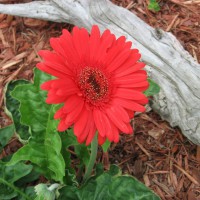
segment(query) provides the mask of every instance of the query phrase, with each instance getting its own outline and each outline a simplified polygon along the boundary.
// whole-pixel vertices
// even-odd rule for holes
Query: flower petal
[[[130,58],[131,59],[126,62],[128,63],[124,63],[123,66],[122,66],[117,70],[116,71],[115,76],[116,78],[125,76],[138,71],[139,70],[140,70],[145,67],[145,63],[139,62],[135,64],[134,64],[132,59]]]
[[[93,112],[94,120],[95,124],[100,135],[103,137],[107,136],[107,138],[111,141],[113,140],[113,136],[112,123],[114,123],[110,121],[106,114],[105,115],[102,111],[95,109]]]
[[[90,145],[88,144],[91,143],[92,140],[96,131],[96,128],[94,124],[93,116],[91,111],[88,111],[88,116],[85,128],[84,129],[82,132],[77,134],[76,132],[77,136],[78,142],[82,143],[86,141],[86,145]]]
[[[112,123],[113,137],[114,135],[113,142],[118,143],[119,141],[119,131],[117,127],[113,124]]]
[[[134,102],[144,105],[148,103],[148,98],[146,96],[144,99],[136,100],[134,100]]]
[[[135,101],[124,99],[118,98],[114,98],[113,100],[113,104],[115,105],[119,105],[125,108],[130,110],[139,112],[143,112],[145,111],[145,107],[141,105],[140,104],[135,102]]]
[[[89,35],[86,29],[84,28],[79,29],[78,27],[74,27],[73,30],[73,36],[72,34],[73,42],[74,46],[77,52],[78,53],[81,60],[85,59],[87,60],[89,60],[84,57],[88,57],[89,53],[88,50],[89,52]]]
[[[84,101],[80,101],[80,102],[72,111],[67,114],[66,122],[67,120],[67,122],[71,122],[74,123],[77,119],[81,113],[84,106]]]
[[[72,36],[69,32],[69,31],[65,29],[61,32],[63,33],[60,38],[60,41],[65,52],[66,57],[68,62],[69,63],[71,68],[77,67],[81,62],[79,55],[74,46]]]
[[[96,131],[96,127],[93,120],[91,121],[90,122],[90,127],[88,135],[86,141],[86,146],[87,146],[91,143],[94,138]]]
[[[63,108],[63,111],[66,113],[74,112],[72,111],[75,110],[77,106],[80,106],[78,105],[83,103],[83,99],[80,97],[76,95],[73,95],[71,96],[67,99]]]
[[[42,71],[48,74],[55,76],[59,78],[65,78],[65,74],[56,69],[51,69],[53,68],[49,67],[43,63],[37,63],[36,67]]]
[[[116,57],[109,65],[108,71],[110,72],[114,72],[113,71],[118,69],[119,68],[120,68],[127,64],[125,63],[129,61],[130,59],[132,64],[136,63],[140,58],[142,56],[138,53],[137,52],[136,54],[137,50],[133,51],[135,50],[124,50],[124,51],[117,55]],[[132,51],[133,53],[134,56],[132,56]]]
[[[56,93],[55,90],[50,90],[48,93],[47,100],[46,98],[46,103],[51,104],[57,104],[62,103],[66,101],[66,97],[64,96],[59,96],[54,93]]]
[[[70,123],[66,123],[66,120],[64,119],[62,119],[59,124],[58,127],[58,131],[62,132],[68,129],[72,124]]]
[[[100,40],[101,40],[95,56],[96,56],[96,61],[102,63],[102,61],[104,61],[108,50],[111,46],[113,43],[115,39],[115,36],[112,34],[111,34],[109,30],[105,30],[102,35]]]
[[[90,48],[89,53],[90,51],[90,59],[91,65],[95,64],[95,57],[96,59],[95,55],[99,47],[100,41],[100,31],[98,27],[99,26],[94,25],[93,27],[92,25],[92,29],[91,31],[89,44]]]
[[[126,124],[120,117],[115,115],[116,113],[113,109],[113,107],[109,108],[108,109],[107,107],[106,112],[109,118],[116,126],[117,127],[123,132],[129,132],[129,130],[127,126],[127,122]]]
[[[142,93],[138,91],[125,88],[117,88],[114,94],[115,97],[118,97],[126,99],[137,100],[146,99],[146,96]]]
[[[45,70],[50,70],[51,73],[52,69],[54,71],[62,73],[66,75],[67,75],[71,76],[72,74],[71,70],[70,69],[69,65],[63,57],[53,52],[46,50],[40,50],[38,53],[44,60],[45,67],[48,68]],[[53,73],[52,75],[54,75]]]
[[[145,81],[148,86],[147,76],[146,72],[144,71],[145,73],[134,73],[127,76],[120,77],[115,79],[114,83],[116,84],[127,85],[132,85],[134,86],[143,81],[143,82]]]
[[[62,106],[59,110],[58,109],[54,115],[54,119],[64,118],[65,115],[66,117],[66,113],[63,112],[63,108]]]
[[[74,128],[74,134],[78,137],[82,134],[87,124],[89,116],[89,111],[87,109],[83,109],[83,110],[80,116],[76,122],[75,121]]]
[[[106,139],[106,137],[102,137],[99,133],[98,136],[98,143],[99,145],[103,145],[105,143]]]
[[[103,113],[97,109],[94,109],[93,112],[94,121],[98,131],[101,136],[104,137],[106,133],[106,129],[104,125],[105,121],[104,120]]]
[[[51,86],[53,82],[53,80],[48,80],[50,81],[45,82],[42,84],[41,84],[40,88],[43,90],[50,90],[51,88]]]

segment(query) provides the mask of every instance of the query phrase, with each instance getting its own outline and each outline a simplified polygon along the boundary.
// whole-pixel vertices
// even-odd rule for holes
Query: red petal
[[[65,122],[64,118],[63,120],[61,120],[58,126],[58,131],[62,132],[68,129],[71,125],[71,124]]]
[[[79,64],[81,63],[80,58],[74,46],[72,36],[69,32],[69,31],[65,29],[62,31],[63,33],[60,38],[61,44],[62,42],[62,46],[68,59],[68,62],[70,62],[70,66],[72,67],[75,66],[75,67]]]
[[[71,88],[65,87],[67,88],[58,89],[56,93],[56,95],[61,96],[65,96],[65,97],[76,94],[79,92],[79,89],[74,87],[75,88]]]
[[[143,80],[143,83],[144,84],[144,80],[146,85],[145,86],[148,85],[147,76],[147,74],[139,73],[134,73],[132,74],[131,74],[127,76],[120,77],[115,79],[114,83],[117,84],[121,84],[123,87],[124,83],[126,85],[131,85],[136,86],[136,85],[141,83]],[[143,87],[144,85],[142,85]]]
[[[63,48],[62,44],[60,40],[60,38],[50,38],[50,44],[51,46],[55,51],[56,52],[63,56],[63,57],[67,58],[66,54]]]
[[[90,128],[87,123],[86,126],[82,133],[78,136],[77,137],[78,142],[80,143],[84,143],[86,140],[89,132],[89,128]]]
[[[142,93],[135,90],[133,90],[122,88],[117,88],[114,94],[115,97],[119,97],[124,99],[137,100],[141,100],[146,98],[146,96]]]
[[[101,62],[105,60],[105,57],[107,53],[108,49],[109,48],[110,48],[113,43],[115,39],[115,36],[112,34],[111,34],[109,30],[105,30],[102,35],[100,40],[100,44],[98,48],[95,56],[98,62]]]
[[[133,62],[131,58],[130,60],[123,64],[124,65],[117,70],[116,71],[115,77],[118,78],[116,77],[120,77],[125,76],[138,71],[139,70],[140,70],[145,67],[145,63],[140,62],[135,64]]]
[[[77,119],[81,113],[82,110],[84,105],[84,101],[80,101],[80,102],[76,107],[76,108],[72,110],[72,111],[67,114],[67,116],[66,121],[74,123]]]
[[[48,96],[46,100],[46,103],[51,104],[57,104],[62,103],[66,101],[66,97],[58,96],[55,94],[55,91],[51,91],[51,89],[48,94]]]
[[[145,91],[149,86],[149,85],[148,81],[146,81],[135,83],[129,83],[131,82],[125,83],[125,80],[123,84],[122,82],[117,86],[120,88],[133,88],[134,90],[141,91]]]
[[[113,140],[113,134],[112,125],[113,121],[112,123],[107,116],[107,115],[102,112],[98,110],[94,110],[93,113],[96,126],[99,133],[102,137],[106,137],[105,136],[111,141]]]
[[[88,111],[88,116],[86,125],[83,131],[83,132],[80,133],[77,139],[78,139],[78,142],[82,143],[86,140],[88,140],[88,141],[94,138],[92,138],[92,137],[94,129],[94,123],[92,113],[91,111]],[[88,139],[86,138],[89,137]],[[96,129],[95,130],[96,132]]]
[[[102,137],[99,133],[98,135],[98,143],[99,145],[103,145],[106,140],[106,137]]]
[[[80,97],[76,95],[72,95],[74,96],[71,96],[67,99],[63,108],[63,111],[67,113],[69,113],[76,109],[77,106],[83,102],[83,99]]]
[[[95,61],[96,56],[95,55],[99,47],[100,41],[100,32],[98,26],[94,25],[92,28],[90,36],[90,42],[89,44],[90,48],[89,53],[90,51],[90,62],[93,64]]]
[[[124,36],[120,36],[116,41],[116,45],[123,46],[125,45],[126,37]]]
[[[76,86],[75,82],[71,79],[67,77],[64,79],[62,79],[52,80],[52,88],[57,89],[61,88],[62,87],[76,87]]]
[[[113,140],[116,144],[117,143],[119,142],[119,131],[117,127],[113,124],[112,123],[113,128],[112,126],[113,134],[114,137]]]
[[[134,100],[135,102],[140,104],[144,105],[148,103],[148,97],[147,99],[146,95],[144,99],[136,100]]]
[[[116,116],[118,116],[119,120],[121,120],[126,123],[130,122],[130,119],[127,113],[121,106],[117,105],[113,106],[112,106],[109,108],[112,113]]]
[[[66,113],[63,112],[63,107],[56,111],[55,115],[54,113],[54,119],[57,119],[62,118],[67,115],[66,114]]]
[[[93,112],[95,123],[97,127],[97,129],[99,133],[102,136],[100,137],[105,137],[105,136],[111,141],[113,141],[115,136],[113,135],[115,134],[117,129],[116,128],[113,124],[113,122],[109,120],[109,118],[102,112],[98,110],[94,110]]]
[[[125,43],[125,47],[124,48],[130,49],[132,45],[132,43],[133,42],[129,41]],[[138,50],[138,52],[139,52],[139,51]]]
[[[133,129],[131,125],[129,124],[127,124],[128,131],[123,133],[127,134],[133,134]]]
[[[82,134],[87,124],[89,113],[87,110],[88,109],[83,109],[83,112],[81,114],[79,119],[75,122],[74,127],[74,134],[78,137]]]
[[[115,98],[114,100],[113,98],[113,104],[116,105],[120,105],[125,108],[133,111],[143,112],[145,111],[145,107],[133,101],[119,98]]]
[[[72,39],[73,37],[73,43],[78,54],[81,59],[85,59],[86,56],[88,56],[89,52],[88,53],[89,49],[89,36],[87,30],[83,28],[81,29],[77,28],[79,27],[74,27],[73,30],[73,34]],[[87,58],[86,60],[88,60]]]
[[[59,78],[65,78],[66,75],[65,74],[61,72],[56,69],[51,69],[53,68],[49,67],[43,63],[37,63],[36,67],[42,71],[51,75],[55,76]]]
[[[128,116],[129,114],[130,119],[133,119],[134,117],[135,112],[131,110],[127,110]]]
[[[66,75],[70,75],[71,77],[72,73],[70,70],[70,66],[67,64],[66,59],[65,59],[61,56],[60,56],[57,54],[53,52],[46,50],[41,50],[37,53],[44,59],[44,63],[46,67],[51,69],[52,70],[57,71]]]
[[[115,136],[116,138],[115,134],[118,134],[118,130],[111,120],[108,119],[109,123],[111,127],[111,128],[106,131],[106,135],[108,139],[110,142],[114,141]],[[107,115],[106,118],[108,118]]]
[[[104,119],[103,115],[105,115],[100,111],[96,109],[93,110],[94,121],[98,131],[101,136],[104,137],[106,133],[106,130],[107,132],[105,125],[104,126],[105,121],[104,123]]]
[[[116,57],[111,63],[107,64],[108,68],[106,69],[110,72],[111,72],[115,70],[127,60],[130,55],[130,50],[122,50],[124,51],[120,52],[121,53],[116,56]]]
[[[91,121],[90,122],[90,127],[87,139],[86,140],[86,146],[90,144],[94,138],[96,131],[96,127],[93,120]]]
[[[110,120],[123,132],[127,132],[129,131],[127,126],[128,125],[124,123],[119,117],[120,116],[116,116],[112,109],[108,108],[107,110],[106,108],[106,112]]]
[[[43,90],[50,90],[51,88],[51,86],[53,82],[52,80],[48,80],[50,81],[45,82],[42,84],[41,84],[40,88]]]
[[[107,67],[109,71],[109,69],[110,63],[118,56],[121,51],[121,48],[118,46],[114,46],[109,49],[107,54],[105,58],[105,64]]]

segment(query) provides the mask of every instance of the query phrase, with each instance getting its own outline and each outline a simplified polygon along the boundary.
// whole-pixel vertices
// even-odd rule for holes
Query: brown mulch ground
[[[119,144],[112,146],[108,154],[99,155],[99,161],[103,161],[106,169],[110,163],[118,164],[124,172],[135,176],[149,187],[153,189],[163,200],[168,199],[181,199],[196,200],[200,199],[200,149],[185,138],[177,128],[171,128],[167,122],[161,120],[159,116],[152,112],[136,116],[134,123],[135,133],[133,136],[122,136]],[[50,48],[49,43],[49,38],[60,35],[62,29],[65,28],[71,29],[71,26],[66,24],[60,24],[25,18],[14,17],[0,14],[0,110],[0,127],[4,127],[12,122],[3,111],[3,89],[6,83],[12,80],[21,78],[31,80],[33,75],[32,70],[40,59],[37,54],[37,50]],[[200,61],[200,4],[198,0],[194,1],[184,0],[163,0],[159,1],[161,8],[159,12],[155,13],[147,9],[148,0],[113,0],[113,2],[128,9],[137,15],[153,27],[162,28],[163,30],[172,32],[179,40],[182,44],[199,63]],[[4,155],[7,155],[17,150],[20,144],[16,139],[12,139],[4,150]]]

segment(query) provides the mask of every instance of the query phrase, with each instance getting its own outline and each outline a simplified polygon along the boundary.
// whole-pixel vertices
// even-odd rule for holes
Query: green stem
[[[86,168],[86,170],[85,174],[83,178],[83,182],[87,181],[91,174],[96,160],[97,155],[98,145],[97,133],[96,133],[91,144],[91,152],[89,162]]]

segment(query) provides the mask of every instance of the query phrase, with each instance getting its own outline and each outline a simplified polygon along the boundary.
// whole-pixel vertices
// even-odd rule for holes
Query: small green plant
[[[148,5],[148,9],[156,12],[160,11],[160,7],[157,1],[158,0],[150,0]]]

